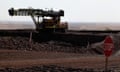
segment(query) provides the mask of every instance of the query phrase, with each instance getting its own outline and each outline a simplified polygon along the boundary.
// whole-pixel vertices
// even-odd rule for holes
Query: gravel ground
[[[53,65],[45,66],[46,65],[42,66],[37,66],[22,68],[16,68],[18,69],[12,68],[8,68],[0,69],[0,72],[105,72],[103,69],[99,70],[99,69],[85,68],[73,68],[61,67]],[[113,70],[109,70],[106,72],[116,72]]]
[[[70,43],[59,41],[54,41],[52,40],[44,42],[37,42],[33,40],[32,42],[29,42],[29,38],[27,37],[22,37],[16,36],[18,37],[7,36],[3,36],[1,37],[0,38],[0,49],[10,49],[15,50],[13,49],[18,50],[25,50],[32,51],[30,50],[39,51],[47,51],[62,52],[75,53],[88,54],[86,53],[91,54],[97,54],[95,50],[93,49],[91,49],[89,48],[90,49],[80,46],[73,45]]]

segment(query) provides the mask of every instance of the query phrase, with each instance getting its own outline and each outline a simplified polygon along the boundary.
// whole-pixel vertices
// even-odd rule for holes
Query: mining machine
[[[36,31],[41,32],[39,31],[52,32],[66,32],[66,31],[68,27],[68,26],[67,22],[61,22],[61,17],[64,16],[64,11],[63,10],[55,11],[51,9],[51,10],[36,9],[30,8],[24,9],[26,8],[21,9],[17,9],[11,8],[8,10],[10,16],[31,16],[32,19],[36,27]]]

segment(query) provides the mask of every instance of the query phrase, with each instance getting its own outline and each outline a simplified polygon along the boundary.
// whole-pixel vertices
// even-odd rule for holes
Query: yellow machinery
[[[27,8],[29,9],[16,9],[12,8],[8,10],[10,16],[31,16],[31,17],[33,20],[35,24],[37,32],[38,31],[42,31],[42,30],[54,32],[65,32],[67,29],[68,28],[68,24],[66,23],[61,23],[60,21],[60,17],[63,16],[64,16],[64,11],[62,10],[57,11],[49,10],[35,9],[29,8],[31,9]]]

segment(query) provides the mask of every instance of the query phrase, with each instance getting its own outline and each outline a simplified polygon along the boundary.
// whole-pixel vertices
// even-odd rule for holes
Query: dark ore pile
[[[50,33],[45,34],[39,33],[41,34],[33,33],[32,40],[30,43],[29,38],[30,33],[28,32],[0,32],[0,49],[10,49],[23,50],[27,50],[31,51],[29,50],[42,51],[53,51],[60,52],[79,53],[84,54],[82,53],[87,54],[95,54],[98,52],[94,49],[89,47],[88,49],[88,43],[91,44],[97,42],[103,41],[105,37],[106,36],[99,36],[85,35],[81,36],[79,35],[59,34],[48,34]]]
[[[5,49],[20,50],[25,50],[32,51],[30,50],[39,51],[51,51],[62,52],[77,53],[82,53],[82,54],[87,52],[88,50],[88,49],[83,47],[83,48],[79,46],[75,46],[70,43],[65,42],[55,41],[52,40],[44,42],[40,42],[40,43],[33,40],[30,42],[29,43],[29,38],[27,37],[19,37],[21,36],[14,37],[10,36],[6,36],[4,37],[0,37],[0,49]],[[94,53],[90,48],[89,51],[90,52],[94,54]]]

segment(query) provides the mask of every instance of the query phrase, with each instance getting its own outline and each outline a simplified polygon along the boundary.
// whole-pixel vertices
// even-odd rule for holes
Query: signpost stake
[[[105,39],[104,44],[104,48],[105,60],[105,72],[108,72],[108,59],[109,57],[112,53],[114,46],[114,44],[112,38],[109,36],[108,35]]]
[[[105,57],[105,72],[109,71],[108,70],[108,57]]]

